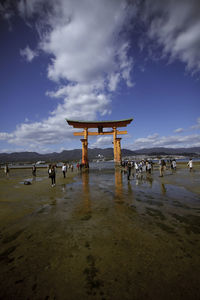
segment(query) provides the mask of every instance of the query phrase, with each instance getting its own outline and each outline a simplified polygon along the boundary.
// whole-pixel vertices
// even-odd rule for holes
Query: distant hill
[[[56,153],[56,152],[45,154],[41,154],[34,152],[16,152],[8,154],[9,153],[0,153],[0,163],[11,162],[32,162],[43,161],[50,162],[59,161],[63,161],[80,160],[82,155],[82,150],[80,149],[75,149],[73,150],[65,150],[60,153]],[[103,149],[96,148],[92,149],[88,149],[88,155],[89,159],[93,159],[97,158],[98,154],[104,155],[103,156],[107,159],[113,159],[113,148],[109,148]],[[122,149],[122,156],[128,156],[135,155],[135,152],[134,152],[130,150]]]
[[[156,148],[146,148],[138,150],[135,151],[136,154],[153,155],[183,155],[187,156],[189,155],[200,156],[200,147],[182,148],[170,148],[158,147]]]
[[[11,162],[23,162],[21,163],[30,162],[44,161],[48,162],[61,161],[80,160],[82,151],[81,149],[76,149],[72,150],[65,150],[59,153],[55,152],[46,154],[40,154],[36,152],[16,152],[8,154],[9,153],[0,153],[0,163]],[[195,156],[200,157],[200,147],[194,147],[192,148],[158,148],[142,149],[133,151],[125,149],[122,149],[122,157],[128,156],[145,155],[176,155]],[[88,149],[88,153],[89,159],[97,158],[98,154],[102,155],[107,159],[113,159],[113,148],[99,149],[101,148],[96,148],[92,149]]]

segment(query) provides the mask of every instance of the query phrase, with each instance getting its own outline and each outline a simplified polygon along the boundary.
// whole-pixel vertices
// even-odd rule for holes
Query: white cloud
[[[145,148],[164,147],[174,148],[187,147],[185,148],[192,147],[200,147],[200,135],[195,134],[191,135],[183,136],[160,136],[157,134],[155,134],[151,136],[147,136],[146,138],[139,138],[135,140],[133,144],[128,146],[130,149],[135,150]]]
[[[0,132],[0,140],[5,140],[9,139],[13,137],[13,134],[5,132]]]
[[[40,146],[57,144],[74,139],[72,127],[68,126],[65,119],[92,120],[96,119],[98,112],[101,115],[109,114],[109,109],[110,99],[104,94],[99,92],[98,90],[94,91],[93,86],[80,84],[69,85],[56,91],[55,93],[51,92],[51,97],[58,97],[61,95],[64,99],[51,114],[48,118],[39,122],[31,123],[23,123],[17,126],[16,130],[11,134],[5,133],[1,133],[0,138],[6,140],[10,143],[17,145],[27,145],[30,149],[30,144]]]
[[[108,87],[111,92],[116,90],[118,84],[120,80],[120,73],[114,73],[110,75],[109,80]]]
[[[42,154],[45,153],[52,153],[52,149],[51,148],[39,147],[36,148],[36,146],[32,144],[31,144],[29,148],[28,149],[25,145],[25,147],[12,147],[12,149],[8,148],[6,148],[0,149],[0,153],[5,153],[22,152],[27,152],[25,151],[33,152],[37,151],[37,152]],[[58,152],[60,152],[63,150],[60,151],[60,148]]]
[[[190,129],[195,130],[200,129],[200,116],[197,120],[197,124],[194,125],[190,127]]]
[[[125,1],[108,1],[104,0],[100,1],[93,1],[85,0],[81,2],[72,0],[59,0],[53,4],[52,12],[46,20],[47,24],[51,25],[51,30],[46,33],[40,44],[40,48],[45,52],[53,56],[48,68],[48,77],[56,82],[63,78],[73,82],[83,83],[94,82],[101,80],[105,80],[105,75],[114,76],[113,74],[120,73],[126,82],[130,85],[130,73],[132,65],[132,61],[128,57],[127,53],[129,49],[127,41],[123,38],[117,38],[122,28],[128,20],[129,12]]]
[[[182,128],[177,128],[177,129],[173,131],[176,133],[180,133],[184,131],[184,129]]]
[[[12,21],[11,23],[12,18],[14,15],[14,13],[12,9],[12,5],[11,0],[7,0],[2,3],[0,3],[0,17],[6,21],[7,22],[9,31],[12,31]]]
[[[111,136],[101,136],[97,138],[96,142],[94,142],[91,146],[91,148],[97,148],[107,146],[111,147],[112,145],[113,137]]]
[[[11,4],[10,1],[5,1],[4,3],[0,3],[0,16],[4,17],[2,18],[8,21],[12,18],[14,14],[11,8]]]
[[[143,19],[148,27],[148,37],[156,41],[158,45],[163,47],[163,56],[169,55],[171,61],[178,59],[186,64],[188,70],[192,71],[192,72],[200,70],[200,19],[199,0],[171,0],[165,1],[156,0],[152,1],[145,1],[143,13]]]
[[[38,55],[37,51],[35,51],[31,50],[29,46],[25,47],[27,48],[21,49],[20,50],[20,55],[25,58],[28,62],[31,62],[37,55],[38,57]]]

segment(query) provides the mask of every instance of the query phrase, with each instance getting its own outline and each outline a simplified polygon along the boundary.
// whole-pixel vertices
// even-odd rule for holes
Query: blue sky
[[[0,1],[0,126],[0,152],[33,151],[44,153],[55,151],[59,152],[65,149],[81,148],[81,143],[78,137],[73,137],[73,129],[67,125],[65,118],[80,120],[112,120],[134,118],[133,122],[127,127],[128,135],[122,137],[122,148],[135,149],[161,147],[187,147],[200,146],[200,5],[198,0],[144,1],[106,0],[82,0],[35,0],[21,1]],[[112,136],[89,137],[89,147],[112,147]]]

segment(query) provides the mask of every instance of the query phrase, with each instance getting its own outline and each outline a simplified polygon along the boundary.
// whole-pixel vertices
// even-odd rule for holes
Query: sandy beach
[[[137,176],[132,176],[129,183],[125,173],[119,169],[90,169],[89,173],[67,172],[67,177],[63,179],[61,169],[57,170],[57,185],[52,188],[46,169],[38,169],[36,178],[31,185],[24,185],[25,180],[32,180],[30,169],[12,169],[8,178],[0,170],[0,299],[9,299],[134,299],[198,299],[200,292],[200,175],[200,163],[194,163],[194,171],[190,173],[185,163],[177,165],[177,171],[166,170],[164,177],[160,179],[157,165],[151,175],[144,174]]]

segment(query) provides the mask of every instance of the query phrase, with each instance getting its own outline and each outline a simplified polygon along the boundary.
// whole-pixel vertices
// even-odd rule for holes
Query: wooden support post
[[[117,140],[117,131],[116,127],[113,127],[113,144],[114,148],[113,146],[114,150],[114,162],[117,162],[117,143],[116,138]]]
[[[82,164],[86,167],[90,166],[89,165],[88,160],[88,144],[87,139],[81,139],[82,145]]]
[[[84,128],[84,139],[88,139],[88,128]]]
[[[88,156],[88,128],[84,128],[84,139],[81,139],[82,145],[82,164],[86,167],[90,166],[89,165]]]
[[[118,198],[120,198],[121,201],[122,199],[122,174],[121,170],[117,169],[115,169],[115,193]]]
[[[85,171],[87,172],[82,172],[82,176],[83,192],[83,197],[84,203],[83,203],[84,205],[83,210],[84,208],[84,213],[89,213],[91,209],[90,193],[89,186],[89,171]]]
[[[116,138],[116,143],[117,155],[116,160],[117,164],[121,164],[121,138]]]

